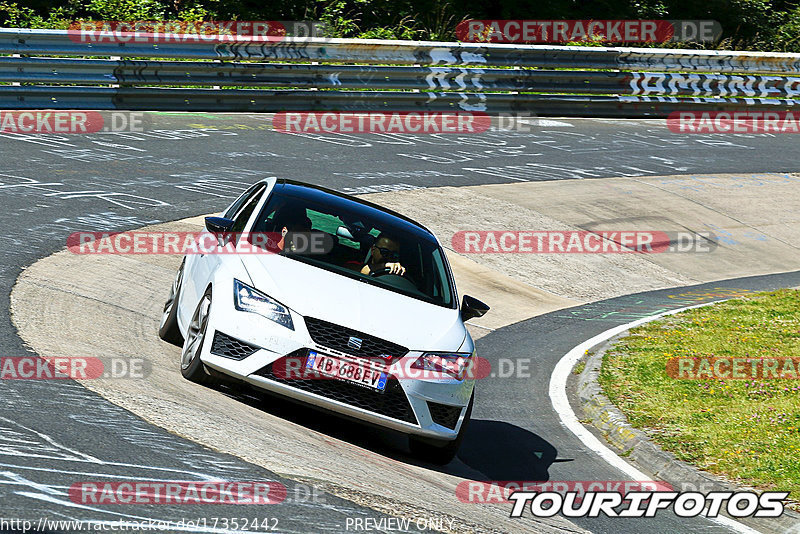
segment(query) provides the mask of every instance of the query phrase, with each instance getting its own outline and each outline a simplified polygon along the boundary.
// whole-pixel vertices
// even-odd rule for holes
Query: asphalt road
[[[8,296],[14,281],[25,265],[64,247],[67,234],[81,230],[125,230],[221,209],[248,184],[262,176],[276,175],[321,184],[352,194],[424,187],[507,182],[513,180],[552,180],[719,172],[797,172],[793,136],[680,136],[669,132],[661,121],[570,120],[533,123],[529,132],[503,131],[471,136],[303,136],[272,133],[266,115],[146,114],[143,132],[63,136],[0,134],[2,212],[0,216],[0,291],[6,304],[0,307],[0,354],[11,357],[27,354],[8,317]],[[64,519],[98,517],[98,511],[74,506],[46,490],[49,486],[64,488],[85,477],[162,479],[220,477],[242,480],[281,480],[272,474],[233,457],[218,454],[149,425],[73,383],[2,381],[0,416],[0,498],[3,517]],[[552,417],[545,385],[550,366],[545,364],[533,382],[489,381],[481,385],[481,400],[461,458],[492,479],[527,479],[528,475],[545,475],[554,480],[597,479],[615,474],[600,462],[580,453],[578,446]],[[609,323],[585,318],[598,308],[590,306],[570,315],[552,314],[493,333],[479,342],[486,357],[536,334],[536,357],[549,361]],[[341,531],[344,516],[382,517],[376,513],[326,494],[323,503],[302,501],[303,487],[292,498],[295,482],[283,481],[290,489],[290,503],[274,508],[280,531]],[[172,519],[238,515],[242,511],[160,507],[140,507],[125,515],[145,518]],[[501,432],[527,451],[532,447],[543,454],[520,467],[506,449],[501,457],[487,462],[487,448]],[[594,531],[640,531],[643,522],[628,527],[588,520],[577,523]],[[656,530],[689,531],[683,525],[658,523]],[[110,521],[119,517],[102,511],[99,516]],[[609,301],[609,306],[629,306],[624,301]]]
[[[628,480],[627,476],[595,455],[561,423],[548,395],[551,372],[561,357],[582,342],[616,326],[670,310],[750,293],[800,285],[800,271],[790,273],[742,278],[672,289],[633,294],[545,314],[495,331],[477,341],[478,353],[492,364],[492,369],[505,369],[503,376],[492,376],[478,382],[473,420],[459,454],[462,461],[486,475],[486,480],[563,481],[611,481]],[[650,532],[721,532],[730,530],[704,519],[682,519],[667,511],[652,519],[638,518],[575,518],[573,522],[595,533]],[[531,371],[517,373],[518,369]]]

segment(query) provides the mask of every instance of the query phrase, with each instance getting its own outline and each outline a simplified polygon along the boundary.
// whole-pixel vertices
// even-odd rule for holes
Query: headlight
[[[459,380],[463,380],[468,374],[472,375],[471,370],[473,362],[472,354],[460,353],[425,353],[412,364],[412,368],[429,371],[444,373],[453,377]]]
[[[289,310],[283,305],[261,292],[247,285],[234,278],[234,302],[236,310],[255,313],[273,321],[289,329],[294,330],[293,323]]]

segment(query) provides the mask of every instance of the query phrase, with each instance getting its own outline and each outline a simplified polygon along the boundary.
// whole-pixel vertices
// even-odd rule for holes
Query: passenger
[[[278,250],[282,252],[289,245],[289,252],[293,252],[295,246],[292,238],[293,234],[305,232],[310,232],[312,229],[312,222],[308,217],[301,213],[294,213],[287,216],[283,221],[283,226],[281,232],[281,237],[277,244]]]

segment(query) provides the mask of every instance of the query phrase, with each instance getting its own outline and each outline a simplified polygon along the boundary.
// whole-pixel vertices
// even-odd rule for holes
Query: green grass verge
[[[608,398],[623,411],[632,425],[646,431],[655,442],[681,459],[708,471],[741,483],[767,489],[790,491],[794,501],[800,496],[800,380],[677,380],[666,375],[666,363],[671,358],[694,357],[753,358],[800,357],[800,290],[781,290],[751,296],[684,312],[634,329],[605,355],[599,381]]]

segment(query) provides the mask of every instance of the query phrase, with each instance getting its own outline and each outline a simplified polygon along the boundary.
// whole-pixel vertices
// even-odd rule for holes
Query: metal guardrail
[[[775,53],[459,43],[298,38],[262,41],[252,38],[229,42],[144,43],[84,43],[64,30],[0,29],[0,53],[20,56],[0,56],[0,82],[22,84],[0,86],[0,109],[45,108],[267,111],[294,110],[410,110],[520,112],[543,115],[596,116],[664,116],[675,110],[790,110],[800,102],[800,55]],[[270,89],[219,89],[232,86]]]
[[[15,81],[24,83],[149,85],[153,86],[218,85],[255,87],[260,86],[341,89],[388,89],[448,91],[510,91],[671,96],[736,96],[770,98],[800,96],[800,77],[748,75],[744,77],[720,74],[685,74],[646,72],[497,69],[479,69],[444,67],[413,67],[244,63],[139,61],[135,60],[87,60],[44,58],[13,58],[0,58],[0,81]]]
[[[790,105],[785,101],[768,101],[764,99],[651,97],[512,94],[426,93],[359,91],[265,90],[237,89],[207,90],[201,89],[133,88],[50,86],[0,86],[0,109],[69,109],[185,111],[235,111],[258,112],[287,111],[405,111],[422,109],[441,112],[464,111],[480,111],[533,114],[543,116],[582,117],[662,117],[677,111],[732,111],[757,106],[771,110]]]

